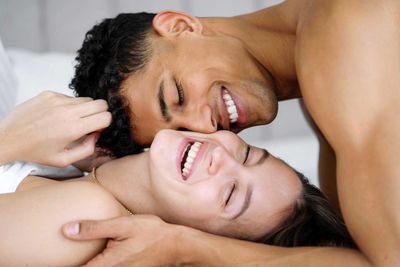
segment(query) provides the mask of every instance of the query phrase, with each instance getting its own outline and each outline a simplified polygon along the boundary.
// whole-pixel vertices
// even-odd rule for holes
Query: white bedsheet
[[[24,50],[14,49],[10,49],[6,50],[11,62],[12,68],[17,80],[18,92],[16,96],[16,103],[18,104],[36,95],[45,90],[49,90],[58,92],[69,95],[73,95],[73,92],[68,87],[70,81],[74,71],[74,55],[66,53],[35,53]]]

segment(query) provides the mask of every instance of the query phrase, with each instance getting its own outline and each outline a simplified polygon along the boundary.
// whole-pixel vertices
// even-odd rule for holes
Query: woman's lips
[[[208,144],[203,141],[199,141],[189,138],[184,138],[178,148],[177,157],[177,169],[179,174],[182,179],[186,181],[196,169],[196,168],[201,161],[202,158],[207,148]],[[186,161],[189,156],[184,157],[185,153],[190,153],[186,150],[190,150],[193,147],[195,143],[200,143],[200,145],[197,150],[194,157],[192,156],[190,157],[194,160],[189,164],[191,165],[189,169],[184,172],[183,172],[182,164],[186,163],[181,161]]]
[[[182,155],[184,152],[188,144],[194,141],[188,138],[183,138],[183,139],[178,147],[177,151],[176,160],[176,165],[177,171],[180,176],[182,175],[182,171],[181,166]]]

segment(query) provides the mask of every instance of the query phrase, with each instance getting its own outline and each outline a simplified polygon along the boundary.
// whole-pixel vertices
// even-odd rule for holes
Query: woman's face
[[[157,134],[150,149],[150,180],[155,200],[160,208],[160,217],[169,222],[189,226],[213,233],[233,237],[254,240],[260,238],[271,231],[286,219],[293,209],[295,202],[299,198],[302,187],[301,183],[295,172],[283,162],[262,149],[249,146],[235,134],[225,131],[221,131],[211,134],[204,134],[163,130]]]

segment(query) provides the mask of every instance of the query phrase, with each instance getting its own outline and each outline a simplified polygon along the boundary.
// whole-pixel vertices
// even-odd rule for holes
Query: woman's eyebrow
[[[245,199],[241,210],[233,219],[233,220],[236,219],[242,215],[247,210],[250,205],[252,195],[253,191],[251,186],[250,185],[247,189]]]

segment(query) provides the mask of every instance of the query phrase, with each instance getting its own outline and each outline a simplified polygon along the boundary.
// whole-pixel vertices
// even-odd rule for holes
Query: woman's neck
[[[96,171],[96,177],[99,183],[108,191],[124,206],[135,214],[158,214],[154,204],[149,181],[148,154],[147,152],[136,155],[128,156],[108,162],[101,166]]]

